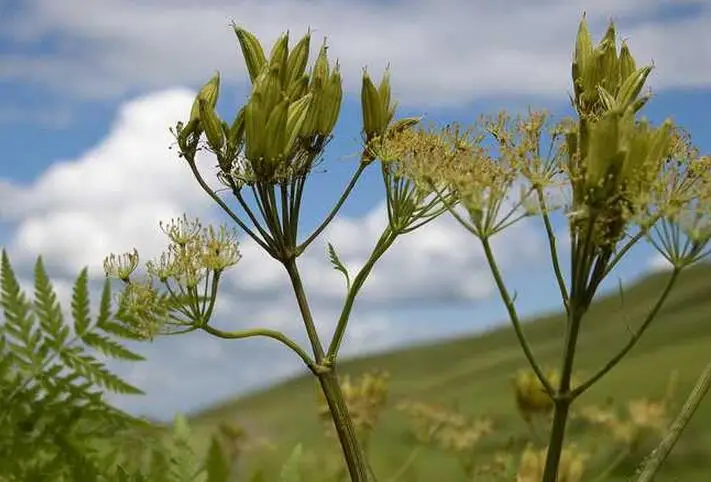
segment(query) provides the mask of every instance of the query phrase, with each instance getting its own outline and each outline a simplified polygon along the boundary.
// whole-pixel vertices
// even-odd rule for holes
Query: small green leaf
[[[173,427],[173,432],[175,439],[182,440],[190,440],[191,431],[186,417],[182,413],[178,413],[175,417]]]
[[[302,447],[300,443],[295,446],[295,447],[284,465],[281,472],[281,482],[301,482],[301,464],[303,457]]]
[[[75,332],[80,338],[89,329],[90,321],[89,299],[88,288],[88,271],[85,267],[76,279],[73,291],[71,303],[71,310],[74,321]]]
[[[207,482],[228,482],[230,474],[230,464],[217,437],[213,436],[209,449],[206,462],[207,476]]]
[[[331,243],[328,243],[328,250],[329,258],[335,270],[339,271],[343,273],[346,279],[347,285],[347,290],[350,290],[350,278],[348,272],[346,268],[340,260],[334,248]]]

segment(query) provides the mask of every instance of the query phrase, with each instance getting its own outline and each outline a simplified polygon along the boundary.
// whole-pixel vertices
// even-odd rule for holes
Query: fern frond
[[[72,315],[74,322],[74,329],[77,336],[82,337],[89,327],[91,321],[90,316],[90,306],[88,288],[88,272],[85,267],[76,279],[72,295],[71,308]]]
[[[60,306],[56,295],[45,270],[41,257],[38,257],[35,267],[35,295],[34,308],[37,316],[43,329],[43,334],[51,340],[55,347],[59,347],[65,343],[69,334],[68,330],[63,330],[64,326],[63,318]]]

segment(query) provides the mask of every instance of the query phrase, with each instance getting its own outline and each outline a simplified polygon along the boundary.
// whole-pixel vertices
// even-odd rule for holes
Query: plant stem
[[[569,409],[573,399],[570,396],[570,385],[572,376],[575,353],[581,320],[583,312],[572,298],[566,333],[560,383],[554,402],[554,417],[547,451],[546,460],[542,482],[556,482],[564,440]]]
[[[535,357],[525,336],[514,304],[503,281],[502,277],[492,251],[488,237],[481,237],[480,239],[489,265],[496,284],[508,313],[518,340],[531,367],[544,387],[547,393],[552,396],[555,392],[550,382],[543,372]]]
[[[331,415],[341,446],[350,477],[352,482],[374,482],[374,478],[370,471],[366,455],[358,439],[339,384],[334,366],[330,370],[317,375],[330,411]]]
[[[394,242],[398,234],[393,232],[388,225],[385,229],[377,243],[369,259],[357,274],[351,287],[347,295],[346,300],[327,353],[327,358],[330,360],[336,357],[345,333],[348,321],[357,295],[374,266],[378,260]]]
[[[289,275],[297,301],[314,354],[315,362],[324,370],[314,371],[318,378],[332,418],[341,446],[350,477],[352,482],[373,482],[373,481],[364,451],[356,435],[351,416],[348,411],[335,369],[333,362],[327,368],[322,366],[325,356],[323,347],[318,336],[302,282],[300,278],[295,258],[290,258],[283,263]]]
[[[326,227],[338,212],[357,182],[367,165],[361,162],[353,175],[347,187],[331,211],[321,223],[306,240],[297,247],[297,253],[303,252]]]
[[[680,273],[680,269],[674,269],[660,297],[643,322],[632,335],[626,345],[596,373],[589,379],[577,387],[572,392],[572,398],[576,398],[584,392],[605,375],[620,362],[623,357],[634,347],[656,316],[666,300]]]
[[[317,333],[313,319],[306,297],[304,287],[299,274],[295,258],[291,258],[283,263],[290,278],[300,311],[314,355],[315,360],[317,364],[322,363],[324,356],[324,351]]]
[[[657,447],[646,460],[642,471],[636,482],[649,482],[653,481],[656,474],[666,459],[683,432],[699,405],[711,388],[711,360],[704,369],[697,382],[676,418],[670,427],[668,432]]]
[[[565,432],[571,401],[567,399],[560,399],[555,401],[554,415],[550,438],[546,456],[546,461],[543,475],[542,482],[557,482],[558,478],[558,472],[565,434]]]
[[[549,249],[554,271],[566,312],[569,310],[569,297],[564,278],[561,271],[560,264],[556,247],[556,239],[548,213],[544,195],[542,189],[536,189],[539,204],[541,208],[541,215],[543,219],[549,243]]]
[[[307,367],[313,369],[315,363],[309,356],[296,342],[285,335],[281,332],[275,330],[259,328],[249,329],[232,332],[223,331],[206,324],[198,328],[208,333],[219,338],[226,339],[237,339],[254,337],[259,336],[271,338],[276,340],[284,344],[297,354],[304,362]]]

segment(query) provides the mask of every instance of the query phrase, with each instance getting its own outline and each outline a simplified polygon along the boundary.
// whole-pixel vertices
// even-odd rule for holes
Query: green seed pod
[[[289,52],[288,47],[289,33],[287,33],[282,35],[275,43],[270,53],[269,64],[269,70],[276,69],[281,88],[287,85],[287,64]]]
[[[612,110],[617,109],[618,103],[614,96],[610,93],[603,87],[600,85],[598,85],[598,91],[601,100],[606,110]]]
[[[265,159],[270,163],[274,163],[283,155],[286,144],[286,126],[288,107],[288,100],[284,99],[271,111],[265,129],[264,136],[266,139],[264,154]]]
[[[592,40],[587,25],[585,15],[584,16],[580,23],[576,39],[574,63],[578,65],[581,73],[585,70],[592,56],[593,51]],[[582,82],[582,78],[574,75],[573,82]]]
[[[310,77],[307,73],[298,78],[290,83],[288,88],[287,95],[291,101],[295,101],[301,98],[308,92],[309,88],[309,83]]]
[[[200,110],[199,103],[199,99],[202,99],[206,101],[209,108],[214,109],[216,105],[219,94],[220,84],[220,75],[218,71],[206,84],[204,84],[196,97],[192,106],[191,111],[190,120],[199,119]]]
[[[325,40],[320,50],[314,65],[312,72],[312,84],[317,82],[322,86],[326,85],[329,75],[329,66],[327,56],[327,46]]]
[[[199,118],[191,120],[181,128],[179,129],[178,133],[178,142],[181,149],[185,149],[188,137],[195,132],[199,132],[201,128],[199,124]]]
[[[301,133],[303,125],[309,111],[313,97],[313,94],[309,93],[298,100],[298,101],[290,103],[287,116],[286,129],[286,137],[285,149],[284,149],[286,157],[291,157],[296,141]]]
[[[309,31],[294,47],[289,54],[287,62],[287,70],[286,85],[290,86],[304,75],[309,56],[310,41],[311,35]]]
[[[619,60],[619,66],[620,76],[621,82],[628,78],[631,74],[637,70],[635,61],[630,52],[626,42],[622,41],[622,45]]]
[[[284,95],[280,78],[281,74],[281,70],[279,66],[270,66],[268,71],[263,81],[258,85],[257,89],[263,93],[263,106],[266,112],[271,112],[282,100]]]
[[[620,153],[620,126],[621,114],[614,111],[609,111],[603,115],[591,130],[588,151],[585,161],[586,171],[586,189],[593,189],[601,187],[612,166],[617,163],[621,162],[624,157],[624,152]]]
[[[207,101],[203,99],[199,99],[200,119],[204,129],[210,147],[215,151],[221,150],[224,144],[224,134],[221,124],[221,120],[216,113],[213,108],[210,107]]]
[[[316,91],[312,91],[307,95],[311,95],[310,106],[301,127],[301,135],[308,138],[317,135],[318,121],[323,101],[323,92],[321,89]]]
[[[394,117],[396,107],[396,103],[391,101],[391,92],[389,68],[386,68],[380,84],[378,90],[382,105],[383,112],[385,113],[383,124],[380,129],[380,133],[382,134]]]
[[[367,141],[371,140],[382,133],[381,131],[385,122],[385,113],[380,96],[372,81],[366,71],[364,71],[362,83],[361,96],[361,103],[363,119],[363,129]]]
[[[632,73],[632,74],[625,79],[620,88],[617,96],[617,100],[620,106],[626,107],[630,105],[637,97],[641,91],[645,83],[648,76],[652,70],[652,66],[645,66]]]
[[[319,134],[324,135],[329,135],[335,126],[339,115],[342,99],[342,80],[339,69],[338,62],[325,87],[323,99],[320,106],[317,129]]]
[[[244,57],[250,80],[254,85],[254,82],[263,69],[266,63],[265,55],[262,46],[256,37],[251,33],[233,24],[233,29],[238,39]]]
[[[260,161],[264,154],[264,147],[265,143],[264,130],[266,126],[266,114],[260,92],[254,92],[250,100],[245,107],[245,145],[246,143],[245,155],[253,164]]]
[[[235,155],[238,151],[243,141],[245,130],[245,116],[246,106],[243,106],[239,111],[229,129],[227,136],[227,145],[231,155]]]

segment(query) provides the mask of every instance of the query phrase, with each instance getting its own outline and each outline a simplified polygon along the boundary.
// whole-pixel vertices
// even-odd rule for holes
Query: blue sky
[[[27,287],[35,257],[42,253],[64,301],[79,269],[89,265],[95,290],[102,280],[101,263],[105,255],[135,248],[149,260],[166,246],[157,223],[186,212],[206,222],[225,222],[171,150],[168,127],[186,118],[196,89],[218,69],[225,79],[218,109],[229,120],[247,95],[245,72],[236,39],[227,24],[233,19],[258,35],[268,46],[287,28],[295,40],[312,27],[312,53],[327,35],[330,58],[341,62],[346,94],[341,116],[322,171],[311,177],[304,208],[304,230],[316,225],[340,193],[355,165],[360,143],[359,83],[364,65],[377,80],[390,62],[394,96],[400,103],[399,116],[425,114],[428,121],[470,123],[483,113],[544,107],[557,117],[568,114],[570,58],[579,18],[585,9],[596,40],[612,17],[640,65],[653,59],[656,67],[649,83],[656,95],[643,113],[655,123],[669,116],[689,130],[703,153],[711,151],[711,126],[705,117],[711,104],[711,5],[702,1],[667,2],[643,0],[585,2],[560,0],[492,2],[463,0],[368,2],[282,0],[252,1],[204,1],[198,9],[189,1],[159,2],[25,0],[0,2],[0,140],[5,150],[0,166],[0,239]],[[505,321],[503,307],[495,294],[476,239],[445,217],[398,242],[377,266],[356,307],[345,351],[352,355],[479,330]],[[129,410],[169,419],[176,410],[190,411],[303,370],[292,355],[268,340],[223,342],[201,335],[165,339],[137,347],[149,360],[136,366],[117,365],[117,370],[147,391],[146,397],[115,400]],[[377,169],[369,170],[325,236],[304,255],[302,267],[321,332],[328,336],[339,310],[344,285],[328,264],[324,242],[330,240],[350,267],[357,268],[368,255],[384,224],[383,190]],[[283,271],[242,236],[243,259],[223,284],[215,323],[226,326],[271,326],[304,340]],[[511,288],[517,290],[519,310],[526,315],[559,308],[539,220],[530,218],[494,240],[496,250]],[[639,246],[615,274],[629,281],[659,265],[649,246]],[[558,219],[555,230],[564,234],[566,228]],[[207,174],[213,161],[205,159]]]

